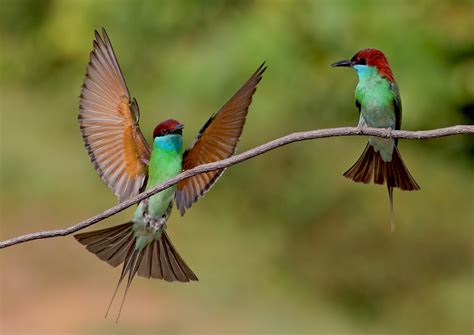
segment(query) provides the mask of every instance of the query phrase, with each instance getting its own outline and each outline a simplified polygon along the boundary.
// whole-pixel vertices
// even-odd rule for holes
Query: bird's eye
[[[162,135],[163,134],[165,135],[169,133],[169,130],[167,129],[163,129],[162,131]]]
[[[360,58],[357,63],[359,65],[367,65],[366,60],[365,58]]]

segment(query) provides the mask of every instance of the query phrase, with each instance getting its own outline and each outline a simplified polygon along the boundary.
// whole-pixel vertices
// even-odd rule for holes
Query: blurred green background
[[[110,319],[102,319],[120,272],[85,251],[72,237],[37,241],[1,250],[1,334],[159,334],[297,332],[330,334],[465,334],[473,332],[473,251],[474,145],[472,135],[423,141],[400,141],[404,160],[423,190],[415,193],[395,192],[396,233],[390,234],[388,201],[385,187],[354,184],[341,176],[364,150],[366,137],[334,138],[294,144],[230,168],[216,186],[182,218],[175,213],[168,225],[173,242],[201,281],[190,285],[135,279],[118,326],[114,322],[115,305]],[[189,144],[210,114],[218,110],[265,59],[268,68],[254,98],[238,152],[291,132],[320,128],[357,125],[358,116],[353,97],[357,76],[350,70],[329,68],[332,62],[350,57],[360,48],[377,47],[386,52],[401,90],[404,109],[403,129],[419,130],[474,122],[474,78],[473,1],[143,1],[3,0],[0,11],[1,171],[1,238],[71,225],[116,204],[116,199],[95,172],[84,149],[77,122],[79,93],[92,44],[94,29],[107,28],[130,90],[140,103],[142,129],[149,139],[157,122],[172,117],[185,122],[185,141]],[[129,220],[133,208],[93,227],[97,229]]]

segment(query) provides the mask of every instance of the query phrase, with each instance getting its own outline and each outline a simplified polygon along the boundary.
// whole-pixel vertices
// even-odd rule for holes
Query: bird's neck
[[[353,67],[356,71],[358,75],[359,81],[363,83],[375,80],[381,80],[379,79],[383,77],[378,73],[377,67],[373,66],[361,65],[354,65]]]
[[[356,71],[358,75],[359,83],[364,86],[373,84],[374,82],[378,82],[385,81],[389,83],[394,81],[392,73],[388,66],[384,69],[380,69],[376,66],[360,65],[354,65],[353,67]]]
[[[380,74],[376,66],[359,65],[355,65],[354,68],[357,72],[359,80],[356,89],[356,96],[361,95],[363,96],[367,94],[367,92],[372,92],[372,94],[384,92],[388,92],[390,89],[390,81],[384,76]]]
[[[182,136],[178,134],[170,134],[172,135],[160,136],[155,138],[153,144],[153,149],[163,150],[164,151],[177,152],[181,152],[182,150]]]

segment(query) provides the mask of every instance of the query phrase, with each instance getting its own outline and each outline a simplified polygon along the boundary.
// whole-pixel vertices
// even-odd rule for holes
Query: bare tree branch
[[[192,169],[185,171],[164,183],[146,192],[142,193],[131,199],[126,201],[84,221],[66,228],[32,233],[13,238],[0,242],[0,249],[14,245],[34,240],[69,235],[101,221],[155,194],[176,184],[182,180],[201,173],[229,167],[265,153],[272,150],[295,142],[323,138],[341,136],[367,135],[388,138],[411,139],[426,139],[465,134],[474,134],[474,126],[468,125],[456,125],[458,126],[422,131],[411,131],[395,130],[391,131],[387,129],[373,128],[364,128],[346,127],[316,130],[294,133],[274,140],[261,145],[255,148],[223,160],[198,166]]]

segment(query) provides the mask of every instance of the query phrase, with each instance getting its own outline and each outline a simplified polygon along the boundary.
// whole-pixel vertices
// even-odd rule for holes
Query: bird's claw
[[[389,127],[386,129],[387,133],[386,137],[388,138],[392,138],[392,127]]]
[[[362,134],[364,129],[365,127],[366,129],[366,125],[363,123],[359,123],[356,128],[357,128],[357,132],[358,134]]]
[[[359,119],[359,121],[357,125],[357,128],[358,134],[362,134],[364,129],[367,128],[367,124],[365,120],[362,116],[362,114]]]

